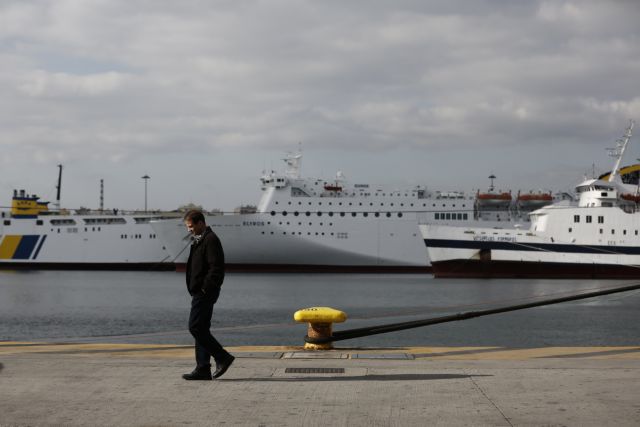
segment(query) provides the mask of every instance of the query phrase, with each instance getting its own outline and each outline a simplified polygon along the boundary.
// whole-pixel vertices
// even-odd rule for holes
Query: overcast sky
[[[609,169],[612,163],[604,148],[614,146],[631,119],[640,120],[640,1],[518,1],[496,0],[388,1],[270,0],[266,1],[0,0],[0,132],[1,166],[0,205],[8,206],[14,187],[54,199],[58,163],[64,164],[62,203],[68,207],[99,207],[99,179],[105,179],[105,206],[132,209],[144,207],[144,174],[149,174],[148,207],[171,209],[188,202],[228,210],[242,203],[257,203],[262,169],[281,169],[283,154],[303,146],[303,175],[332,178],[339,169],[353,182],[389,183],[399,187],[423,184],[435,189],[468,190],[488,186],[487,175],[496,174],[498,187],[520,190],[572,188],[595,163],[596,173]],[[636,136],[624,164],[634,163],[640,155]]]

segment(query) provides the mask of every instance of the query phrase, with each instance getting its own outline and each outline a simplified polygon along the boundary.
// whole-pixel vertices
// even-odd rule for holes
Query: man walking
[[[184,222],[188,230],[194,237],[190,250],[186,272],[186,282],[188,291],[192,298],[189,322],[189,330],[195,339],[195,349],[196,367],[191,373],[182,375],[185,380],[210,380],[222,376],[232,364],[235,358],[223,348],[210,332],[211,320],[213,312],[213,307],[219,296],[224,277],[224,255],[221,243],[218,237],[206,224],[204,216],[199,210],[189,210],[184,217]],[[211,356],[216,361],[216,369],[212,376],[211,369]]]

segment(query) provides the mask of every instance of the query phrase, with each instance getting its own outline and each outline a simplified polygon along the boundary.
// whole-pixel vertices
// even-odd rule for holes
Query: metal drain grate
[[[327,374],[331,374],[344,373],[345,372],[344,368],[286,368],[285,373],[305,374],[314,373]]]

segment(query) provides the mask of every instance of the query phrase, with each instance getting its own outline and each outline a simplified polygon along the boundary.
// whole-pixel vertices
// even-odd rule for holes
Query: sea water
[[[293,313],[298,309],[315,306],[328,306],[347,312],[347,323],[334,325],[334,330],[347,329],[413,320],[524,303],[634,283],[630,281],[585,280],[437,279],[427,274],[319,274],[227,273],[219,301],[215,304],[212,331],[223,345],[302,345],[307,326],[293,322]],[[127,342],[189,344],[193,341],[187,330],[190,298],[187,292],[183,273],[164,272],[68,271],[0,271],[0,340],[39,341]],[[640,341],[640,292],[636,291],[460,321],[341,342],[340,346],[505,346],[514,347],[616,345],[638,345]]]

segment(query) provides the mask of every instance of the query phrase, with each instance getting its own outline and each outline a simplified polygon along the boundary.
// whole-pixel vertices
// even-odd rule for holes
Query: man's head
[[[207,226],[205,220],[205,218],[201,211],[197,210],[190,210],[184,215],[183,220],[187,228],[188,232],[194,235],[199,235],[203,234]]]

